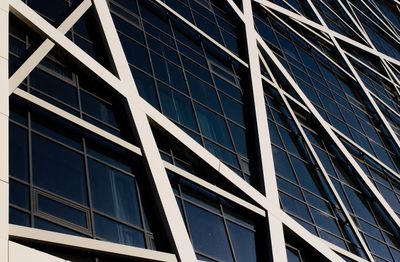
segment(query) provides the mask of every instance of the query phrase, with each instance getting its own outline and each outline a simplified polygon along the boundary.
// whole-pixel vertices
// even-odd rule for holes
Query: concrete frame
[[[110,243],[17,226],[8,224],[8,150],[0,153],[0,234],[0,261],[8,261],[8,252],[9,238],[43,241],[49,241],[61,245],[84,248],[112,253],[118,253],[135,258],[142,258],[151,261],[196,261],[195,254],[166,174],[167,169],[215,193],[220,195],[265,218],[271,229],[269,233],[272,250],[273,261],[286,261],[286,253],[283,226],[287,227],[305,241],[316,251],[331,261],[343,261],[336,252],[360,262],[365,260],[325,241],[313,235],[280,209],[264,101],[262,80],[267,81],[277,89],[288,108],[308,146],[356,234],[370,261],[373,261],[371,254],[331,182],[293,112],[287,100],[294,101],[312,114],[339,148],[369,189],[379,201],[396,224],[400,229],[400,220],[340,141],[339,137],[350,140],[323,120],[316,110],[256,31],[254,27],[252,3],[259,3],[272,14],[278,13],[286,16],[302,26],[318,30],[324,34],[315,34],[326,41],[328,35],[331,43],[341,54],[351,72],[343,71],[358,82],[382,122],[400,150],[400,142],[377,105],[378,102],[391,109],[366,88],[348,58],[352,56],[341,49],[338,40],[370,53],[382,61],[389,75],[386,79],[392,82],[398,92],[399,81],[391,69],[390,64],[400,66],[400,61],[378,51],[350,10],[345,9],[342,0],[338,0],[356,27],[353,31],[364,38],[368,45],[357,42],[328,28],[311,1],[307,0],[314,12],[320,19],[321,25],[309,20],[300,14],[285,9],[266,0],[242,0],[243,11],[231,0],[225,0],[244,24],[249,61],[244,61],[180,15],[160,0],[154,1],[214,44],[221,50],[249,69],[251,79],[253,107],[260,159],[260,168],[265,183],[266,195],[261,194],[239,177],[230,169],[139,96],[107,5],[106,0],[84,0],[57,29],[52,26],[19,0],[0,0],[0,73],[0,81],[9,87],[0,89],[0,146],[8,149],[8,96],[14,94],[108,140],[121,146],[142,157],[147,166],[152,188],[157,195],[164,217],[165,225],[169,231],[175,254],[169,254]],[[132,117],[132,124],[140,145],[137,147],[22,90],[17,87],[56,44],[61,47],[124,97]],[[156,125],[175,137],[191,151],[227,180],[248,196],[255,203],[250,203],[168,163],[162,161],[149,125]],[[119,77],[112,74],[73,43],[64,35],[90,7],[94,8],[99,16],[100,23]],[[11,12],[47,38],[44,42],[12,76],[8,77],[8,12]],[[261,76],[259,58],[265,66],[265,60],[259,51],[262,50],[285,77],[302,100],[298,101],[279,88],[276,84]],[[395,176],[400,177],[397,173],[369,154],[363,152]],[[391,25],[382,20],[382,24],[391,32],[395,33]]]

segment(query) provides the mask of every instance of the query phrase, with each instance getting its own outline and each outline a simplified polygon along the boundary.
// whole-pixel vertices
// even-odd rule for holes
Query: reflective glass
[[[33,183],[41,188],[60,195],[82,204],[87,205],[87,195],[85,173],[83,157],[82,155],[38,135],[32,134],[32,155]]]

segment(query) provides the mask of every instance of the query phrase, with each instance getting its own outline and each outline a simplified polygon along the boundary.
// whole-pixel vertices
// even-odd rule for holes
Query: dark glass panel
[[[137,87],[140,95],[149,103],[156,108],[159,109],[159,104],[158,100],[155,86],[154,79],[146,74],[132,67],[131,66],[131,70]]]
[[[301,262],[300,254],[299,254],[297,250],[294,250],[288,247],[286,249],[288,262]]]
[[[125,54],[129,63],[147,72],[151,73],[151,71],[149,59],[147,49],[138,43],[132,40],[121,34],[119,35],[120,39],[125,52]]]
[[[231,253],[227,236],[224,224],[222,218],[221,218],[191,204],[186,203],[185,206],[188,218],[188,225],[192,238],[193,243],[195,250],[201,252],[221,261],[233,261],[232,253]]]
[[[231,132],[236,149],[239,153],[245,156],[248,156],[247,146],[246,135],[246,130],[232,123],[229,123],[229,127]]]
[[[75,108],[79,107],[78,106],[77,90],[75,87],[68,83],[39,69],[34,69],[30,75],[30,82],[31,86],[38,90]]]
[[[30,195],[28,186],[25,185],[21,183],[17,182],[13,180],[10,180],[9,187],[9,198],[10,204],[12,204],[25,209],[29,209],[30,205]]]
[[[56,201],[39,194],[37,200],[38,210],[48,214],[62,219],[79,226],[87,229],[87,220],[86,213]]]
[[[225,115],[232,120],[241,125],[244,126],[244,118],[243,105],[236,101],[223,94],[220,94],[220,96]]]
[[[69,12],[69,5],[67,1],[63,0],[42,0],[38,1],[34,0],[28,0],[28,5],[33,9],[43,15],[52,20],[52,22],[59,22],[63,20]]]
[[[92,199],[93,207],[97,210],[126,222],[139,226],[141,226],[140,212],[136,189],[136,184],[134,178],[124,174],[112,168],[93,160],[89,159],[89,169]]]
[[[82,138],[76,134],[80,134],[80,129],[75,126],[71,125],[71,123],[61,118],[57,118],[50,114],[42,111],[39,113],[31,113],[31,126],[33,130],[40,132],[40,133],[49,137],[64,144],[74,148],[78,150],[82,150]]]
[[[228,222],[228,227],[235,255],[238,262],[248,262],[257,261],[256,253],[255,238],[254,232],[251,231],[231,222]]]
[[[228,148],[232,149],[232,144],[229,136],[227,127],[225,122],[223,118],[214,113],[207,109],[201,106],[196,104],[195,107],[196,111],[199,121],[201,130],[204,135],[214,141]]]
[[[18,178],[25,181],[28,181],[28,142],[27,131],[20,127],[14,124],[10,123],[9,130],[9,145],[10,143],[9,152],[9,172],[10,176]]]
[[[18,225],[30,227],[30,215],[14,208],[10,207],[9,210],[9,223]]]
[[[82,204],[87,205],[87,197],[85,175],[84,163],[82,155],[55,143],[38,135],[32,134],[32,151],[33,181],[34,184],[44,189],[75,201]]]
[[[215,89],[211,87],[211,86],[195,77],[187,73],[187,77],[191,95],[194,99],[218,112],[221,112],[221,110]]]
[[[187,127],[193,130],[198,130],[197,127],[192,107],[191,103],[189,99],[183,95],[160,83],[159,82],[158,86],[160,94],[161,104],[162,110],[165,115],[169,117]]]
[[[94,217],[95,231],[97,236],[103,239],[110,241],[127,245],[135,246],[144,248],[145,246],[144,234],[140,231],[135,229],[113,221],[102,216],[95,214]]]
[[[66,234],[78,236],[85,236],[77,232],[66,228],[48,221],[40,218],[35,217],[34,222],[34,227],[37,228],[61,233]]]
[[[118,127],[116,119],[112,108],[112,104],[108,103],[97,98],[85,92],[81,92],[81,96],[82,110],[86,113],[102,121],[115,127]]]

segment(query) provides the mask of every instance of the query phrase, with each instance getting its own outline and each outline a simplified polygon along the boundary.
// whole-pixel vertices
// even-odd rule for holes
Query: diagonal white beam
[[[98,75],[104,82],[113,87],[122,95],[126,94],[127,90],[126,86],[122,85],[120,80],[95,60],[89,55],[76,45],[69,39],[33,10],[26,5],[22,1],[14,0],[9,0],[10,6],[10,12],[17,16],[17,17],[35,30],[43,34],[53,42],[61,47],[84,66],[84,67]]]
[[[9,94],[12,94],[13,92],[31,72],[43,59],[55,45],[50,39],[46,39],[30,56],[18,69],[12,76],[9,81]],[[57,29],[62,33],[65,34],[82,16],[91,6],[92,4],[91,0],[84,0],[61,24]]]
[[[271,49],[267,45],[259,35],[258,37],[259,43],[266,53],[288,82],[302,100],[302,101],[312,114],[317,121],[325,131],[329,137],[336,145],[339,150],[354,169],[357,173],[366,186],[370,190],[372,194],[379,202],[385,211],[399,229],[400,227],[400,220],[399,218],[367,176],[362,169],[330,127],[330,126],[322,117],[314,106],[306,96],[297,84],[277,58]]]
[[[140,107],[140,97],[132,75],[114,24],[106,0],[93,0],[99,17],[100,23],[102,28],[117,70],[122,82],[127,88],[127,92],[125,95],[127,102],[127,106],[131,114],[134,127],[136,128],[136,136],[141,146],[143,155],[147,164],[146,166],[153,190],[160,205],[162,213],[172,246],[180,261],[196,261],[196,256],[177,203],[162,160],[160,155],[146,115]]]
[[[256,2],[260,3],[260,4],[289,17],[299,22],[302,26],[306,25],[316,29],[320,31],[334,35],[336,39],[338,39],[352,46],[367,52],[375,56],[379,57],[388,61],[400,67],[400,61],[397,60],[389,56],[370,47],[360,43],[350,38],[330,29],[296,14],[296,13],[292,12],[281,7],[269,1],[265,0],[253,0]]]
[[[325,243],[320,241],[320,239],[312,234],[298,223],[281,209],[276,207],[268,198],[264,196],[245,181],[213,155],[177,126],[143,99],[141,99],[141,107],[154,124],[158,125],[158,127],[164,130],[174,137],[188,149],[201,159],[222,176],[249,197],[262,208],[268,212],[268,216],[272,216],[283,223],[287,227],[324,256],[331,261],[344,261],[339,256],[328,247],[327,247]]]
[[[343,202],[339,194],[334,186],[332,181],[325,169],[315,150],[307,136],[304,131],[302,126],[299,121],[297,117],[286,98],[284,94],[280,90],[279,92],[280,96],[284,102],[285,105],[294,121],[297,128],[300,132],[301,136],[303,139],[307,147],[322,173],[325,180],[339,205],[345,215],[346,218],[362,247],[365,253],[370,261],[375,261],[374,260],[369,250],[354,221]]]
[[[257,144],[259,154],[260,166],[261,164],[260,173],[263,178],[265,193],[271,202],[278,208],[280,208],[279,196],[274,166],[269,128],[268,127],[268,121],[264,97],[263,85],[261,76],[260,63],[258,56],[258,50],[255,30],[253,16],[252,4],[251,0],[242,0],[245,22],[245,34],[249,63],[251,87],[252,98],[253,106],[252,110],[254,115],[256,135],[258,143]],[[274,216],[268,216],[269,233],[270,243],[272,251],[272,257],[275,262],[279,259],[285,260],[287,259],[283,227],[281,221],[274,218]]]
[[[331,33],[330,36],[340,54],[356,79],[364,94],[367,98],[369,103],[372,105],[373,109],[378,115],[381,122],[389,133],[396,145],[398,150],[400,150],[400,141],[390,125],[383,114],[367,88],[364,84],[357,72],[344,52],[334,36]],[[327,27],[326,23],[323,20],[313,4],[310,0],[307,0],[310,4],[313,10],[319,18],[324,27]],[[367,184],[373,185],[375,190],[377,190],[374,185],[372,181],[366,176],[366,177],[370,183]],[[393,211],[390,206],[386,207],[389,208]],[[397,214],[395,218],[398,218]],[[400,224],[397,225],[400,226]]]

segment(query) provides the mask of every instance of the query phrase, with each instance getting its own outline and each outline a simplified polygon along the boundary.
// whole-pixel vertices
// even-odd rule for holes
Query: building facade
[[[0,261],[242,261],[400,261],[400,2],[392,0],[69,0],[0,0]]]

